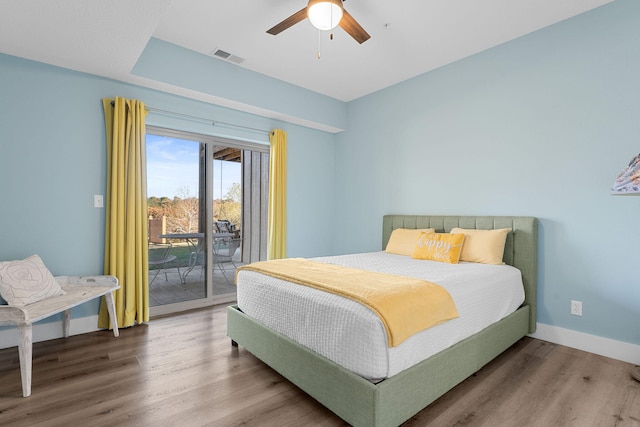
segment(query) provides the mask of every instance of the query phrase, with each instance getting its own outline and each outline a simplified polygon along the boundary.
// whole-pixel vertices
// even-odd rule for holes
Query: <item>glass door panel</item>
[[[241,265],[242,257],[242,243],[243,239],[241,227],[242,221],[242,150],[223,146],[215,146],[212,151],[213,155],[213,223],[212,246],[213,272],[212,270],[213,295],[230,294],[235,293],[234,277],[236,268]]]
[[[149,222],[149,295],[151,307],[207,298],[206,269],[207,256],[206,215],[204,211],[206,204],[206,160],[206,145],[197,141],[148,133],[146,137],[148,214]]]

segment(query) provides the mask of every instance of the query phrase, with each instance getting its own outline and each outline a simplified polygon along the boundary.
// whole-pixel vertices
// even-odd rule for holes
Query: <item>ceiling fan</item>
[[[267,31],[268,34],[276,35],[296,24],[308,17],[314,27],[323,30],[330,30],[339,25],[344,30],[359,43],[361,44],[371,37],[356,20],[344,9],[342,0],[309,0],[308,5],[276,25]]]

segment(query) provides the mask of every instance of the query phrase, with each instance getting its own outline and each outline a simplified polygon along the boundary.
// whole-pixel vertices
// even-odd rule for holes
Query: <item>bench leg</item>
[[[70,310],[65,310],[62,314],[63,332],[63,336],[67,339],[70,335]]]
[[[115,305],[113,296],[113,292],[108,292],[105,296],[105,300],[107,307],[111,324],[113,331],[115,337],[119,337],[118,322],[115,310]]]
[[[23,393],[23,397],[28,397],[31,393],[32,363],[32,324],[18,326],[19,338],[18,346],[22,385]]]

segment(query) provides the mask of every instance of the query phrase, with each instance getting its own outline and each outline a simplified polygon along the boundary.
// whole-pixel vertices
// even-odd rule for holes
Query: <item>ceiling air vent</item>
[[[242,63],[245,59],[227,52],[223,50],[217,48],[212,51],[212,55],[221,59],[238,64]]]
[[[214,55],[219,57],[223,59],[228,59],[231,55],[231,54],[220,49],[218,49],[214,51]]]

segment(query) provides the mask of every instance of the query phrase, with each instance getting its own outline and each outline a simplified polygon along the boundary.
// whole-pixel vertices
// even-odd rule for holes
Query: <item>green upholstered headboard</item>
[[[537,262],[538,223],[535,217],[506,216],[442,216],[420,215],[384,215],[383,220],[383,231],[382,248],[385,249],[392,231],[397,228],[434,228],[436,232],[447,232],[456,227],[472,229],[494,229],[509,228],[513,230],[508,234],[503,258],[506,264],[512,265],[521,271],[525,290],[525,304],[530,305],[530,318],[529,329],[532,334],[536,328],[536,312]]]

